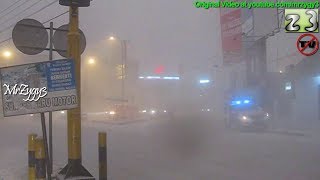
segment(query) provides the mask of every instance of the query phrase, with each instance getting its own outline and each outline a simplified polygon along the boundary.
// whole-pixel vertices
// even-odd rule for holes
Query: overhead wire
[[[52,5],[56,2],[58,1],[56,0],[54,0],[54,1],[46,5],[35,12],[25,17],[26,18],[30,17],[40,12],[48,7]],[[0,34],[6,31],[15,26],[16,23],[12,24],[9,26],[0,30]],[[1,23],[0,25],[1,27]]]
[[[19,8],[23,5],[30,1],[31,0],[25,0],[23,3],[13,9],[7,13],[1,16],[0,19],[0,20],[4,18],[6,16],[13,12],[15,12],[13,11]]]
[[[2,41],[0,41],[0,45],[12,39],[12,37],[9,38]]]
[[[43,24],[47,23],[64,15],[68,13],[70,11],[66,11],[52,18],[50,18],[50,19],[43,22],[41,23]],[[8,38],[4,40],[0,41],[0,46],[4,43],[13,39],[12,38],[11,36],[10,38]]]
[[[6,20],[4,21],[6,22],[1,23],[0,26],[8,22],[8,21],[12,21],[10,20],[14,19],[25,12],[30,9],[42,1],[40,0],[38,0],[26,8],[22,11],[21,11],[17,14],[16,14],[12,17]]]
[[[4,10],[0,11],[0,15],[1,14],[12,7],[18,3],[22,1],[23,0],[19,0],[15,2],[6,8]]]
[[[44,22],[41,24],[45,24],[49,22],[62,16],[70,12],[68,11],[66,11],[62,13]]]
[[[27,16],[26,18],[28,18],[36,14],[49,7],[58,1],[59,0],[54,0],[54,1],[41,8],[35,12]]]

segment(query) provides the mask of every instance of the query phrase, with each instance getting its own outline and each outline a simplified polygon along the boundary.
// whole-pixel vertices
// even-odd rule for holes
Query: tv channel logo
[[[319,41],[315,35],[314,34],[306,33],[308,34],[303,34],[298,37],[296,44],[298,51],[303,55],[307,56],[311,56],[315,54],[319,49]]]
[[[285,9],[285,32],[290,33],[318,33],[319,31],[319,20],[318,9]]]

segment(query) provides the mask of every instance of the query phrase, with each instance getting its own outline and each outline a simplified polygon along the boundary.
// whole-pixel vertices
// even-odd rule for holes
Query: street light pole
[[[125,101],[125,82],[127,69],[127,45],[128,41],[126,40],[122,40],[119,38],[113,37],[115,36],[111,36],[110,35],[109,40],[113,41],[117,39],[120,41],[121,51],[121,103],[123,105]]]
[[[53,152],[52,135],[52,113],[50,110],[49,115],[49,154],[48,156],[50,160],[49,168],[50,179],[52,174],[53,168]],[[49,61],[53,60],[53,22],[50,22],[50,29],[49,46]]]
[[[122,67],[121,69],[122,77],[121,81],[122,79],[121,95],[123,104],[124,104],[125,96],[125,79],[127,78],[126,75],[127,63],[126,65],[127,57],[127,42],[126,40],[122,40],[121,42],[122,56]]]

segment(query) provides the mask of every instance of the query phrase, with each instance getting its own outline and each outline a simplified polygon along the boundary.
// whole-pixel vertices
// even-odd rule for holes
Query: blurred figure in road
[[[194,109],[190,108],[183,108],[185,109],[180,109],[170,113],[170,119],[167,127],[168,133],[169,141],[171,145],[177,152],[183,156],[192,156],[197,154],[204,146],[206,142],[209,138],[210,130],[211,130],[210,126],[212,126],[211,119],[206,117],[198,111]]]

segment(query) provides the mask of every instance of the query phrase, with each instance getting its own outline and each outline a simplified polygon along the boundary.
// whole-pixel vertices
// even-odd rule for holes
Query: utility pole
[[[74,166],[81,165],[81,90],[80,71],[81,67],[80,46],[80,35],[78,31],[79,26],[78,11],[79,7],[70,7],[70,17],[68,39],[68,56],[74,59],[75,63],[75,72],[77,85],[78,95],[78,102],[79,106],[75,109],[68,111],[67,116],[68,122],[67,120],[68,126],[68,161],[69,159],[68,166]]]
[[[49,112],[49,155],[46,155],[50,158],[49,171],[50,177],[49,175],[50,179],[52,174],[53,168],[53,152],[52,135],[52,112]],[[53,60],[53,22],[50,22],[50,27],[49,44],[49,61]]]
[[[121,92],[122,104],[124,104],[125,96],[125,81],[127,74],[126,76],[127,64],[127,42],[126,40],[122,40],[121,42],[122,56],[122,67],[121,69],[122,77],[121,81],[122,79]]]
[[[94,179],[92,175],[82,166],[81,141],[81,72],[81,59],[80,44],[79,21],[79,9],[80,6],[79,2],[73,1],[62,1],[60,0],[60,4],[70,6],[69,13],[69,22],[68,45],[68,57],[74,59],[75,69],[76,85],[78,96],[78,102],[79,106],[74,109],[68,110],[67,114],[68,144],[68,164],[63,168],[59,174],[64,176],[63,180],[64,179],[80,177],[89,177],[86,179]]]

